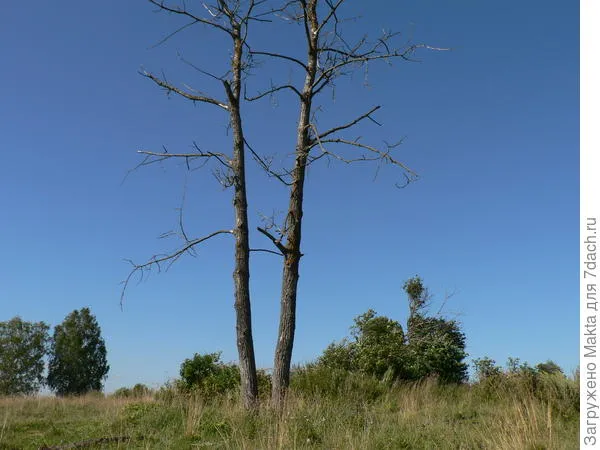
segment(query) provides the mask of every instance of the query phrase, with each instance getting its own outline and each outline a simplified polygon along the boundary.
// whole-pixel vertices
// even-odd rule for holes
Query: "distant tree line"
[[[37,393],[42,386],[46,385],[59,396],[84,394],[91,391],[101,391],[109,369],[105,344],[101,334],[101,330],[96,319],[88,307],[68,314],[63,322],[55,327],[52,337],[49,336],[49,326],[43,322],[27,322],[18,317],[5,322],[0,322],[0,395],[29,395]],[[44,377],[44,357],[48,357],[48,375]]]

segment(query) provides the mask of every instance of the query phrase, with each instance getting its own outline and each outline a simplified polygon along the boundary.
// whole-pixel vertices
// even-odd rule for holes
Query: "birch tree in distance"
[[[349,137],[347,133],[362,122],[369,121],[379,126],[373,115],[381,106],[377,105],[329,129],[320,130],[317,125],[317,119],[320,113],[317,102],[320,95],[330,89],[334,89],[336,80],[366,67],[370,62],[400,60],[410,61],[417,49],[443,49],[407,42],[398,44],[400,33],[385,32],[376,39],[371,40],[365,35],[351,41],[342,36],[342,21],[340,11],[346,0],[291,0],[285,6],[284,13],[280,15],[284,20],[298,24],[296,30],[304,35],[305,47],[305,56],[251,49],[250,55],[278,60],[305,75],[302,85],[295,85],[290,82],[271,84],[270,88],[247,100],[254,101],[278,93],[289,92],[298,101],[299,113],[293,168],[275,168],[268,159],[258,160],[265,170],[289,188],[289,204],[286,217],[283,224],[276,225],[274,219],[257,229],[268,238],[284,257],[280,306],[280,321],[275,353],[271,402],[274,408],[282,410],[290,379],[290,370],[296,323],[296,308],[301,252],[304,188],[307,167],[321,160],[339,161],[346,164],[361,163],[391,164],[402,170],[404,181],[395,185],[402,188],[417,178],[417,174],[397,159],[393,152],[401,143],[377,145],[363,142],[358,136]]]

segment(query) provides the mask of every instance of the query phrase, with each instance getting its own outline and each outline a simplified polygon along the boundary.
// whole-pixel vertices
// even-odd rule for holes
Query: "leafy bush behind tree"
[[[187,359],[181,364],[180,375],[185,388],[189,390],[194,390],[206,395],[212,395],[221,394],[235,390],[239,387],[240,381],[240,374],[238,366],[233,364],[225,364],[220,359],[221,352],[216,353],[202,354],[195,353],[191,359]]]
[[[179,383],[179,388],[188,392],[193,392],[205,396],[211,396],[233,392],[240,389],[240,373],[239,368],[236,364],[230,363],[225,363],[221,361],[221,352],[204,354],[195,353],[192,358],[184,360],[180,368],[180,373],[181,379]],[[257,370],[258,388],[260,397],[265,397],[269,395],[271,388],[271,377],[263,370]]]

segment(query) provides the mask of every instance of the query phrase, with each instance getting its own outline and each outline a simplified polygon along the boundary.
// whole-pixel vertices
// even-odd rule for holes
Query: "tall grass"
[[[296,370],[287,404],[281,415],[271,411],[265,403],[257,414],[245,412],[236,395],[208,397],[192,393],[183,394],[173,387],[164,388],[162,392],[135,397],[89,396],[78,398],[0,398],[0,449],[32,449],[104,437],[128,437],[128,439],[91,448],[153,449],[398,449],[578,449],[578,386],[573,380],[555,376],[542,377],[533,387],[528,379],[514,377],[473,385],[441,385],[433,378],[414,383],[386,383],[367,376],[310,368]]]

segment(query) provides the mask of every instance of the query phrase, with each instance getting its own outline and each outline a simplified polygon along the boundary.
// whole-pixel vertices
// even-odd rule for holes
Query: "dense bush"
[[[140,398],[148,396],[152,394],[152,390],[145,385],[140,383],[139,383],[130,388],[123,387],[116,390],[112,395],[118,398]]]
[[[352,339],[330,344],[318,359],[316,364],[327,368],[368,374],[383,380],[417,380],[434,376],[440,381],[459,383],[467,380],[467,366],[464,360],[467,355],[465,351],[466,339],[457,322],[438,317],[428,317],[425,310],[429,301],[427,292],[420,278],[416,277],[405,282],[404,289],[408,295],[410,315],[408,321],[406,335],[400,323],[385,316],[379,316],[371,309],[355,318],[351,331]]]
[[[473,360],[473,364],[475,371],[475,379],[477,382],[481,382],[487,379],[497,377],[502,374],[502,369],[496,365],[496,361],[488,357],[484,357]]]
[[[240,374],[238,366],[233,364],[226,364],[220,361],[220,352],[201,355],[197,353],[190,359],[187,359],[181,364],[180,373],[184,388],[190,391],[194,391],[206,395],[210,395],[221,394],[238,389],[240,384]]]
[[[465,337],[456,321],[439,318],[426,317],[417,313],[409,322],[409,331],[410,339],[407,346],[407,356],[409,379],[419,379],[433,375],[438,376],[441,381],[459,383],[465,381],[467,377],[467,364],[463,362],[467,355],[465,350],[466,342]]]

